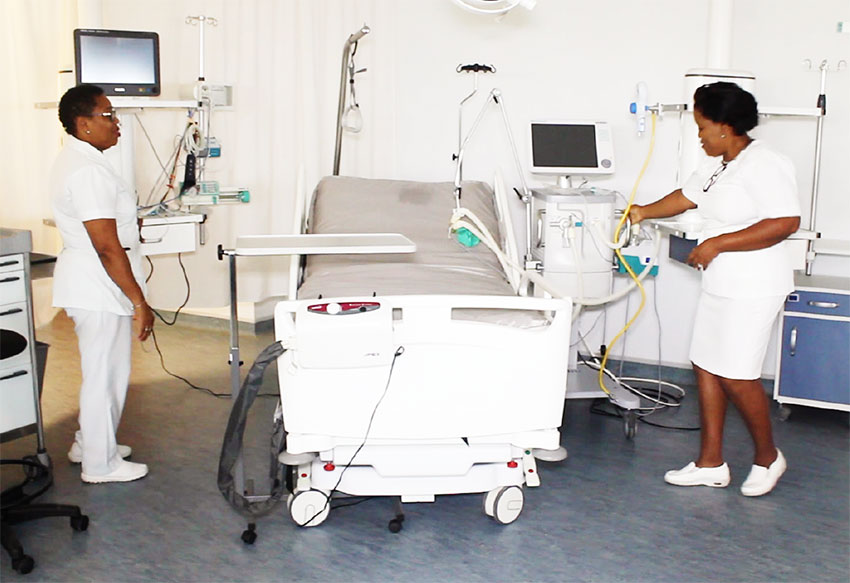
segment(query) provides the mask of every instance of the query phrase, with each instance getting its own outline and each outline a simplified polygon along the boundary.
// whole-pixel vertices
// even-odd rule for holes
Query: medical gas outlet
[[[573,297],[599,297],[607,295],[610,291],[612,276],[613,252],[607,244],[613,239],[615,195],[611,191],[587,188],[572,189],[552,188],[532,189],[532,210],[535,217],[532,254],[535,259],[542,262],[544,276]]]

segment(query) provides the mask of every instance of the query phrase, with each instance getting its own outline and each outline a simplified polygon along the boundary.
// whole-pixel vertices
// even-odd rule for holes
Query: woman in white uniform
[[[129,381],[133,319],[138,323],[137,337],[143,342],[151,333],[154,319],[152,311],[145,301],[135,197],[104,156],[103,151],[115,145],[120,135],[117,117],[102,89],[92,85],[80,85],[67,91],[59,103],[59,119],[69,136],[52,169],[50,187],[55,221],[63,240],[63,249],[57,260],[54,273],[53,306],[64,308],[75,324],[81,359],[82,384],[80,391],[79,430],[68,454],[69,460],[82,464],[81,479],[89,483],[124,482],[143,478],[148,472],[147,465],[124,460],[132,453],[130,447],[117,444],[116,434],[122,413]]]
[[[681,469],[667,472],[664,480],[672,485],[724,487],[730,483],[729,466],[724,462],[722,443],[725,415],[729,400],[739,410],[755,445],[753,466],[740,491],[746,496],[759,496],[770,492],[786,469],[786,461],[773,442],[768,400],[760,377],[771,329],[787,294],[793,290],[793,270],[783,241],[797,230],[801,218],[794,169],[788,159],[746,133],[758,124],[757,104],[753,96],[733,83],[720,82],[699,87],[694,96],[694,116],[704,152],[710,157],[681,188],[652,204],[632,207],[630,217],[635,224],[645,219],[669,217],[696,207],[704,220],[704,235],[686,261],[702,272],[702,288],[695,319],[690,354],[699,389],[701,440],[698,458]]]

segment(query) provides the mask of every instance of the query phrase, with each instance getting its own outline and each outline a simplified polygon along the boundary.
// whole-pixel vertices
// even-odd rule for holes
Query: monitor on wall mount
[[[77,84],[92,84],[100,86],[108,96],[158,96],[160,91],[159,44],[158,34],[154,32],[89,29],[76,29],[74,33],[75,55],[75,75]]]

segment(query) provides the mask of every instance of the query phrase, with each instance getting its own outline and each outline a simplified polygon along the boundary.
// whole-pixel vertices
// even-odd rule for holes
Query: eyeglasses
[[[711,175],[703,186],[702,191],[706,192],[718,181],[720,177],[727,167],[728,163],[726,162],[722,162],[720,167]]]
[[[116,121],[114,122],[120,121],[115,110],[111,108],[111,110],[104,112],[95,112],[91,114],[91,117],[96,117],[100,116],[105,118],[109,121]]]

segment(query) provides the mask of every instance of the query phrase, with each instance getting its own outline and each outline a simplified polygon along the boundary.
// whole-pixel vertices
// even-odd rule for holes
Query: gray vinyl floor
[[[736,413],[729,412],[725,454],[733,472],[733,484],[727,489],[677,488],[662,483],[663,471],[686,464],[696,452],[699,433],[658,428],[641,422],[634,440],[625,440],[621,420],[590,413],[590,400],[567,401],[561,440],[571,454],[565,462],[539,465],[542,487],[526,490],[525,508],[517,521],[504,527],[483,515],[481,495],[442,496],[430,504],[407,505],[403,532],[390,534],[386,524],[393,515],[393,501],[381,497],[332,511],[326,523],[304,530],[290,522],[284,503],[258,522],[256,543],[248,547],[239,538],[247,523],[222,498],[216,487],[218,455],[231,401],[193,390],[164,372],[152,345],[135,351],[133,377],[118,440],[134,447],[133,459],[150,465],[149,477],[129,484],[84,485],[65,455],[75,429],[79,379],[76,343],[70,322],[62,313],[38,335],[50,345],[43,400],[47,446],[54,464],[55,484],[40,500],[79,504],[92,521],[87,532],[73,532],[66,519],[48,518],[14,527],[25,549],[37,562],[30,575],[15,574],[6,555],[0,556],[0,578],[4,581],[515,581],[779,581],[846,582],[850,579],[850,446],[847,413],[795,407],[789,421],[774,421],[776,439],[789,461],[789,470],[774,492],[762,498],[745,498],[737,491],[751,464],[751,444]],[[178,325],[172,328],[157,325],[157,338],[169,370],[216,392],[229,393],[227,331]],[[255,408],[247,440],[254,454],[265,447],[273,399],[263,399]],[[695,388],[691,386],[680,410],[659,412],[648,419],[656,423],[692,427],[697,421]],[[35,437],[25,437],[2,445],[2,458],[14,458],[35,452]],[[271,339],[270,333],[242,337],[243,358],[248,364]],[[262,478],[268,469],[249,460],[247,475]],[[268,374],[264,391],[276,391],[275,374]],[[4,488],[18,478],[3,469]]]

